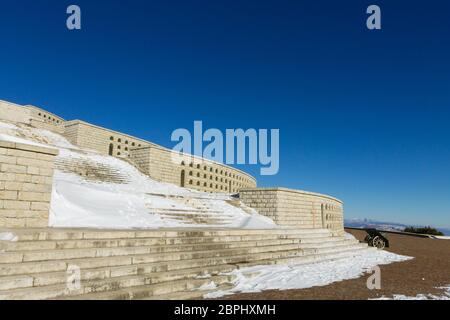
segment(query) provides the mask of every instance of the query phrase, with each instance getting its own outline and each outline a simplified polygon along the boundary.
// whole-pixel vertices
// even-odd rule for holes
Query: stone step
[[[221,265],[205,267],[196,267],[184,269],[158,271],[154,272],[149,272],[149,270],[154,270],[153,266],[144,266],[140,267],[134,266],[115,267],[109,268],[86,269],[80,270],[81,284],[98,280],[104,280],[128,276],[140,276],[144,275],[151,276],[151,280],[149,280],[152,284],[167,281],[179,280],[185,277],[196,278],[207,278],[217,274],[230,272],[236,268],[232,265]],[[71,273],[65,272],[51,272],[47,273],[41,273],[33,275],[26,275],[3,277],[0,280],[0,292],[3,290],[10,290],[24,288],[32,288],[49,286],[68,283],[67,281]]]
[[[107,299],[166,299],[170,297],[173,299],[191,297],[202,297],[205,292],[201,290],[201,286],[208,285],[212,281],[220,287],[226,286],[230,288],[229,282],[234,278],[225,275],[213,276],[207,279],[185,280],[181,280],[153,285],[133,287],[126,289],[121,289],[112,291],[100,292],[96,292],[75,296],[66,296],[62,299],[81,299],[85,300],[94,299],[96,300]],[[336,254],[329,254],[325,256],[318,257],[316,256],[309,259],[289,258],[280,261],[300,264],[313,263],[343,259],[352,257],[364,248],[356,250],[350,250]],[[150,287],[159,289],[149,292]]]
[[[239,235],[219,236],[197,237],[164,237],[158,238],[154,237],[148,238],[118,238],[96,239],[81,239],[69,240],[63,239],[37,240],[33,240],[27,235],[23,236],[17,241],[0,241],[0,251],[10,251],[15,249],[22,250],[19,248],[29,248],[29,250],[43,249],[76,248],[80,245],[80,248],[95,247],[112,247],[138,245],[163,245],[188,244],[228,242],[247,241],[280,240],[300,240],[304,243],[310,242],[310,243],[326,241],[331,238],[329,235],[319,234],[303,235],[289,234],[285,235],[273,234],[257,234],[253,235]]]
[[[91,243],[98,244],[99,247],[110,246],[126,246],[127,244],[142,243],[146,245],[162,245],[185,244],[200,244],[198,243],[249,241],[278,240],[296,239],[306,242],[320,242],[332,238],[331,233],[303,234],[269,234],[229,235],[221,235],[200,237],[202,236],[192,237],[189,236],[185,237],[153,237],[123,238],[119,237],[115,238],[103,238],[93,239],[89,238],[83,239],[72,239],[68,237],[64,239],[59,239],[59,237],[47,237],[40,240],[35,240],[29,235],[18,235],[18,241],[0,241],[0,252],[9,248],[19,247],[22,243],[26,243],[23,247],[30,245],[34,248],[40,247],[41,243],[43,247],[51,249],[56,249],[59,245],[63,248],[72,246],[69,244],[81,243]],[[88,247],[93,247],[93,245],[88,245]]]
[[[61,283],[65,282],[68,275],[66,271],[58,272],[54,271],[49,273],[29,273],[21,275],[4,276],[0,278],[0,290],[26,287],[47,285]],[[156,272],[160,272],[165,269],[159,265],[159,269],[155,269],[156,265],[149,263],[151,264],[133,265],[128,265],[116,267],[110,267],[110,266],[95,268],[83,268],[81,271],[81,276],[83,280],[91,280],[101,278],[105,278],[142,273],[146,271],[149,273]],[[334,245],[333,247],[329,246],[320,248],[312,247],[308,249],[304,248],[302,251],[302,255],[307,255],[327,253],[331,250],[333,251],[344,250],[355,245],[353,244],[344,242],[344,243]],[[68,260],[67,265],[76,265]],[[187,261],[185,265],[189,266],[189,261]]]
[[[341,251],[335,252],[330,252],[325,254],[317,255],[313,255],[309,256],[309,259],[300,259],[297,257],[293,257],[281,258],[277,263],[283,264],[287,263],[300,264],[305,264],[321,262],[334,261],[342,259],[348,259],[366,250],[372,250],[366,246],[358,246]]]
[[[150,254],[130,255],[103,257],[87,258],[72,258],[52,260],[26,262],[6,263],[1,264],[0,272],[0,276],[19,274],[26,274],[50,271],[66,271],[69,264],[76,265],[83,269],[86,268],[93,268],[136,264],[156,262],[162,262],[173,263],[178,260],[182,261],[196,259],[203,259],[208,258],[213,259],[217,258],[224,259],[228,256],[237,255],[242,252],[249,256],[249,250],[245,249],[231,249],[230,250],[214,251],[210,252],[206,251],[189,253]],[[269,246],[267,248],[263,247],[257,249],[263,251],[278,250]]]
[[[150,246],[162,248],[173,247],[180,247],[184,246],[184,248],[193,247],[199,248],[208,245],[220,245],[225,244],[231,246],[240,246],[239,243],[248,243],[249,246],[256,245],[272,245],[300,243],[306,245],[318,245],[337,242],[348,239],[341,237],[322,237],[306,238],[274,236],[269,235],[266,237],[262,236],[254,237],[249,237],[203,238],[185,238],[163,239],[146,238],[140,239],[94,240],[67,240],[45,241],[13,242],[5,242],[3,247],[0,246],[5,252],[14,251],[41,250],[64,249],[99,248],[109,248],[139,246]]]
[[[225,215],[220,215],[200,214],[182,214],[168,213],[164,213],[160,215],[163,217],[169,217],[175,219],[200,219],[223,220],[227,220],[234,219],[234,217],[233,216]]]
[[[215,214],[224,214],[224,212],[222,211],[213,210],[201,208],[184,209],[168,208],[160,208],[148,206],[145,207],[152,210],[155,210],[155,212],[166,214],[170,214],[189,215],[195,215],[210,214],[214,215]],[[232,217],[232,214],[228,216]]]
[[[230,219],[215,218],[211,218],[193,217],[194,218],[188,217],[183,217],[165,216],[161,216],[162,219],[165,220],[177,221],[180,224],[186,226],[195,225],[199,224],[197,225],[220,226],[225,225],[230,223],[234,221]]]
[[[213,219],[215,220],[209,219],[184,219],[168,217],[160,217],[164,220],[178,221],[179,226],[185,226],[185,227],[201,225],[209,226],[213,226],[217,227],[224,226],[232,222],[230,219],[230,221],[218,219]]]
[[[182,300],[184,296],[188,295],[192,298],[194,296],[202,296],[206,292],[200,288],[213,282],[220,288],[229,288],[230,277],[226,276],[215,276],[208,279],[182,280],[171,282],[169,286],[165,283],[153,285],[142,286],[125,289],[106,292],[94,293],[69,297],[63,297],[60,299],[81,300],[156,300],[173,299],[177,299],[177,294]]]
[[[0,253],[0,266],[7,263],[12,263],[56,260],[86,258],[113,257],[118,256],[148,256],[147,259],[159,259],[159,261],[182,259],[188,259],[191,257],[205,257],[234,254],[237,252],[245,252],[252,253],[276,250],[280,250],[303,249],[302,244],[296,243],[289,243],[274,245],[259,245],[254,246],[252,242],[246,243],[241,242],[234,245],[225,243],[211,244],[212,247],[204,246],[199,249],[195,246],[191,247],[191,250],[178,250],[186,247],[172,246],[167,247],[161,246],[139,246],[106,248],[91,248],[71,249],[49,250],[17,251]],[[340,243],[335,240],[334,245]]]
[[[201,258],[186,260],[178,260],[171,262],[163,263],[158,261],[133,265],[128,264],[116,266],[99,266],[96,268],[92,268],[93,264],[92,261],[68,261],[67,265],[76,265],[81,267],[81,276],[83,280],[88,280],[110,278],[127,275],[150,274],[154,274],[158,272],[163,272],[184,269],[200,268],[207,270],[212,267],[224,265],[228,268],[228,264],[235,264],[243,261],[248,262],[253,261],[258,265],[260,260],[269,258],[270,259],[288,256],[300,256],[306,259],[311,256],[326,255],[332,253],[341,252],[353,249],[359,249],[354,245],[343,245],[333,248],[328,248],[318,249],[277,251],[267,252],[237,256],[215,257],[209,259]],[[4,290],[8,289],[50,285],[65,282],[68,275],[65,268],[57,272],[57,270],[52,272],[30,273],[23,275],[19,275],[5,276],[0,279],[0,289]],[[84,263],[85,267],[82,267],[80,262]],[[264,260],[261,264],[267,264]],[[9,270],[18,270],[12,268]]]
[[[94,248],[112,248],[121,247],[144,246],[151,246],[156,248],[181,247],[185,249],[204,246],[218,246],[225,244],[232,246],[239,246],[240,243],[249,243],[249,246],[254,245],[270,245],[290,243],[300,243],[301,239],[296,238],[288,239],[281,238],[278,236],[269,236],[265,239],[254,239],[252,236],[241,240],[241,237],[213,238],[185,238],[163,239],[146,238],[138,239],[95,240],[65,240],[43,241],[33,241],[11,242],[8,241],[0,242],[0,248],[3,252],[20,251],[52,250],[57,249],[71,249]],[[327,237],[322,239],[329,240]]]
[[[197,288],[212,281],[220,283],[227,283],[232,280],[232,276],[226,275],[215,276],[205,279],[199,279],[191,278],[186,276],[179,280],[165,282],[152,284],[150,275],[139,275],[137,276],[129,276],[85,282],[82,281],[80,289],[69,290],[66,284],[62,284],[49,286],[7,290],[0,291],[0,300],[36,300],[66,298],[76,298],[76,296],[84,300],[94,297],[100,293],[106,296],[113,292],[122,291],[128,292],[135,291],[137,296],[137,292],[142,291],[142,297],[163,294]],[[126,299],[126,297],[121,297],[123,292],[115,299]],[[141,289],[146,289],[145,294]]]
[[[136,295],[123,296],[123,288],[127,292],[140,292],[143,286],[150,286],[159,281],[168,281],[160,284],[159,288],[165,293],[175,292],[173,283],[178,281],[180,277],[195,277],[190,282],[192,286],[198,280],[207,280],[201,282],[205,284],[214,277],[206,279],[195,279],[198,275],[198,270],[192,269],[190,274],[185,268],[171,274],[167,272],[163,272],[158,275],[155,273],[149,273],[140,275],[124,276],[96,280],[82,281],[82,290],[78,291],[67,292],[66,284],[20,289],[4,290],[0,292],[0,299],[52,299],[64,296],[80,295],[86,299],[93,298],[97,299],[101,298],[97,293],[102,292],[104,297],[110,299],[118,293],[115,291],[120,291],[119,299],[126,299],[130,297],[135,297]],[[366,249],[361,245],[336,252],[336,250],[329,250],[320,254],[312,254],[299,257],[295,252],[291,256],[278,253],[265,261],[261,260],[253,262],[248,262],[237,264],[240,266],[246,266],[267,263],[291,263],[295,262],[296,264],[320,262],[325,261],[345,258],[355,255],[358,251]],[[225,270],[222,266],[218,266],[218,270]],[[148,297],[156,295],[153,291]],[[227,271],[231,271],[230,267]],[[139,297],[147,297],[145,295]]]
[[[258,235],[265,236],[269,235],[292,236],[331,236],[330,231],[326,229],[297,229],[289,228],[267,229],[218,229],[214,230],[206,229],[192,229],[185,228],[176,230],[142,230],[138,231],[128,230],[109,230],[105,231],[86,229],[50,229],[0,230],[0,232],[11,232],[17,235],[19,241],[65,240],[81,240],[92,239],[96,240],[105,239],[120,239],[149,238],[173,238],[188,237],[192,238],[205,237],[230,236],[249,236]]]
[[[134,300],[176,300],[180,301],[191,300],[196,300],[203,299],[204,296],[209,293],[214,292],[218,290],[225,291],[232,289],[234,287],[231,285],[226,283],[218,286],[214,289],[210,290],[201,290],[201,288],[194,290],[176,292],[176,293],[158,295],[154,296],[137,299]]]
[[[234,220],[233,217],[218,216],[198,215],[189,215],[191,216],[185,215],[181,215],[165,214],[160,216],[162,217],[160,218],[168,218],[173,220],[182,221],[226,221],[231,222]]]
[[[285,244],[276,246],[244,247],[216,250],[212,250],[180,252],[152,252],[152,247],[145,246],[141,247],[99,248],[53,250],[14,252],[0,253],[0,267],[8,263],[31,262],[88,258],[101,258],[105,257],[132,256],[134,260],[144,259],[148,262],[159,261],[168,261],[189,259],[196,258],[205,258],[217,256],[237,255],[247,253],[256,253],[275,250],[290,250],[299,248],[299,244]]]
[[[126,256],[99,258],[83,259],[58,260],[52,261],[30,262],[3,264],[0,270],[0,276],[8,276],[26,274],[28,275],[37,273],[54,272],[66,272],[69,265],[75,265],[83,269],[87,269],[107,267],[130,266],[133,268],[143,268],[142,264],[146,264],[144,267],[151,268],[149,272],[153,272],[200,266],[208,266],[218,264],[238,263],[257,259],[253,259],[254,255],[248,255],[224,258],[225,257],[216,257],[207,259],[199,258],[188,260],[161,262],[162,261],[147,263],[138,261],[139,256]],[[300,250],[295,250],[298,255]],[[259,257],[259,260],[266,259]]]
[[[228,273],[241,266],[281,263],[311,263],[349,257],[368,246],[353,239],[342,236],[333,237],[328,229],[287,228],[246,230],[242,229],[203,229],[199,228],[144,230],[48,229],[0,230],[0,232],[14,232],[18,238],[16,242],[0,241],[0,299],[54,299],[65,298],[88,299],[130,299],[199,298],[212,287],[207,285],[214,279],[218,286],[227,286],[232,276]],[[66,272],[75,266],[80,269],[82,290],[68,292],[66,282],[71,273]]]

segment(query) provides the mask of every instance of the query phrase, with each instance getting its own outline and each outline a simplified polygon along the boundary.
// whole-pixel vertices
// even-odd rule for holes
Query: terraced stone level
[[[212,282],[220,286],[229,286],[232,278],[228,273],[237,268],[253,265],[283,263],[309,263],[348,257],[367,247],[354,240],[343,237],[332,237],[330,231],[325,229],[291,229],[245,230],[230,229],[214,230],[193,230],[187,229],[165,230],[128,231],[48,229],[22,229],[13,231],[17,236],[17,241],[0,241],[0,299],[158,299],[199,297],[201,292],[197,289]],[[69,282],[73,269],[80,270],[80,287],[73,287]]]

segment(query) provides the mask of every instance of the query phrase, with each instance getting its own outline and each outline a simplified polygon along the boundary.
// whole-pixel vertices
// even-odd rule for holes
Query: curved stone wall
[[[254,209],[261,214],[274,220],[278,225],[285,226],[293,226],[303,228],[325,228],[331,230],[334,234],[338,234],[342,233],[344,229],[343,220],[343,202],[335,198],[329,196],[311,192],[282,188],[257,188],[253,189],[244,189],[239,192],[240,198],[244,204]]]
[[[243,171],[218,163],[205,159],[189,155],[183,155],[175,160],[172,156],[172,150],[158,146],[149,146],[147,147],[133,149],[131,153],[131,161],[135,163],[140,169],[155,180],[172,183],[184,187],[207,192],[213,192],[234,193],[243,188],[252,188],[256,187],[256,179]]]

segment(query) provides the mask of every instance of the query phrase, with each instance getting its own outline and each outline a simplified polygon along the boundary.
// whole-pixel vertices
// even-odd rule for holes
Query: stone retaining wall
[[[279,225],[286,226],[293,226],[303,228],[325,228],[330,230],[337,235],[343,232],[344,228],[343,223],[343,203],[339,200],[329,196],[304,191],[281,188],[261,188],[259,189],[244,189],[240,191],[240,198],[243,203],[259,212],[259,213],[272,219]]]
[[[58,154],[57,150],[39,146],[4,141],[0,141],[0,227],[9,228],[32,227],[48,227],[48,220],[52,188],[54,157]]]

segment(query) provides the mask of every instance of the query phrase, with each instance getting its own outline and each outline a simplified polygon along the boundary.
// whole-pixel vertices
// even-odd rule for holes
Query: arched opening
[[[232,187],[231,186],[231,181],[230,179],[229,184],[228,190],[231,192]]]
[[[185,171],[183,170],[181,171],[180,186],[183,187],[185,186]]]
[[[109,145],[109,155],[112,156],[113,154],[113,149],[114,147],[112,143]]]

